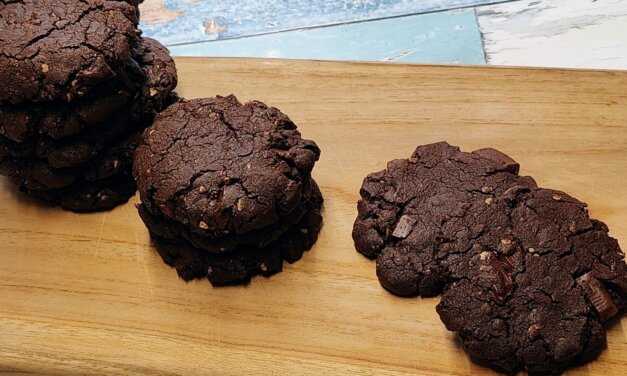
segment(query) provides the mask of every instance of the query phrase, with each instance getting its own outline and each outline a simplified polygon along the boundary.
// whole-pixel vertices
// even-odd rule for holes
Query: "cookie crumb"
[[[149,91],[149,95],[152,97],[156,96],[158,93],[158,91],[154,88],[150,88]]]
[[[41,71],[44,73],[48,73],[49,71],[49,66],[46,64],[41,64]]]
[[[552,196],[553,200],[559,201],[563,198],[560,195],[556,194],[555,194]]]
[[[493,198],[489,197],[490,198],[486,198],[484,202],[488,205],[492,204],[493,200]]]
[[[202,185],[201,185],[198,190],[199,190],[200,193],[203,193],[207,191],[206,187]]]
[[[268,270],[267,265],[266,267],[265,263],[261,263],[260,266],[260,270],[263,272],[267,272]]]
[[[241,198],[237,201],[237,209],[238,211],[242,211],[244,207],[244,200],[245,199]]]
[[[198,228],[204,229],[208,229],[208,225],[205,222],[201,221],[200,221],[198,226],[200,227]]]

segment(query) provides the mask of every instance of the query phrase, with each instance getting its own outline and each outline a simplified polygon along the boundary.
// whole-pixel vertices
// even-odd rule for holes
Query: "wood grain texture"
[[[618,69],[627,70],[627,1],[621,0],[522,0],[507,3],[477,8],[477,15],[484,42],[486,56],[488,64],[501,65]]]
[[[471,363],[453,337],[440,323],[434,308],[440,298],[408,299],[391,296],[378,285],[374,263],[355,253],[350,236],[361,181],[367,173],[381,169],[390,159],[407,157],[417,145],[444,140],[468,150],[489,146],[505,151],[522,164],[522,173],[533,175],[542,186],[561,189],[589,203],[591,215],[606,222],[623,247],[627,246],[627,183],[625,162],[627,155],[627,73],[616,72],[429,66],[222,59],[178,59],[181,95],[189,97],[234,93],[242,100],[259,99],[283,109],[298,124],[304,136],[316,140],[323,152],[314,174],[325,196],[325,226],[317,245],[299,261],[271,279],[256,278],[246,287],[212,288],[206,280],[184,284],[156,255],[132,202],[105,214],[77,215],[42,206],[18,194],[3,178],[0,183],[0,374],[108,374],[314,375],[335,374],[366,375],[480,375],[494,372]],[[608,331],[608,349],[594,362],[567,372],[571,375],[627,375],[627,319],[621,319]]]

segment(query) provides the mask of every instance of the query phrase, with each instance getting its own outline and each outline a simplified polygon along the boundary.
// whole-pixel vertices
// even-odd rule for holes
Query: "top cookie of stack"
[[[0,171],[29,194],[78,211],[105,209],[128,199],[136,189],[130,172],[131,158],[141,130],[150,124],[158,112],[176,97],[171,93],[177,84],[176,68],[166,48],[153,40],[141,38],[141,32],[137,29],[139,0],[3,0],[0,4]]]

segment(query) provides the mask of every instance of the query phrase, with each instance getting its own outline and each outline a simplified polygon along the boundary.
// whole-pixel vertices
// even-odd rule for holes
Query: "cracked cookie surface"
[[[166,48],[154,40],[143,39],[136,57],[141,71],[139,82],[130,84],[138,87],[112,101],[107,98],[94,98],[93,106],[88,105],[80,112],[65,111],[58,106],[56,112],[39,111],[44,115],[38,118],[30,109],[23,118],[29,119],[30,127],[37,122],[37,126],[26,132],[18,132],[16,128],[29,129],[21,126],[22,122],[14,121],[15,117],[2,118],[7,112],[0,109],[0,126],[5,133],[12,129],[14,135],[21,133],[22,139],[20,143],[5,136],[0,136],[0,159],[8,160],[14,164],[24,164],[23,159],[30,159],[28,163],[33,164],[32,156],[39,159],[41,163],[49,164],[51,173],[55,169],[71,168],[90,162],[108,149],[116,147],[115,143],[120,142],[129,134],[145,128],[162,108],[170,104],[173,96],[172,90],[178,85],[175,65]],[[75,129],[80,124],[79,130],[89,124],[89,129],[57,141],[49,134],[54,130],[66,132],[71,128]],[[35,128],[39,131],[33,136],[25,136],[32,133]],[[123,98],[127,103],[120,103]],[[58,171],[60,175],[65,171]]]
[[[0,101],[15,103],[23,101],[48,101],[61,98],[68,102],[84,95],[94,86],[115,76],[118,68],[131,57],[131,50],[138,40],[140,33],[137,28],[138,16],[136,7],[126,1],[104,0],[15,0],[0,2],[0,79]]]
[[[134,172],[143,204],[149,213],[187,226],[190,231],[207,238],[241,235],[276,223],[296,209],[306,193],[310,173],[321,152],[313,141],[302,139],[293,122],[278,110],[256,101],[242,104],[233,96],[180,101],[159,114],[153,126],[144,131],[143,144],[138,147],[134,163]]]
[[[83,97],[69,103],[59,100],[42,103],[25,102],[15,105],[5,104],[0,106],[0,135],[7,140],[21,143],[38,136],[56,140],[74,135],[91,127],[96,127],[106,119],[126,111],[133,113],[133,121],[151,120],[157,112],[161,110],[162,105],[177,84],[176,66],[167,49],[157,41],[147,38],[142,38],[140,43],[133,49],[133,58],[125,63],[121,70],[116,73],[116,77],[96,86]]]
[[[410,159],[389,162],[387,170],[369,175],[364,181],[353,234],[357,250],[367,256],[377,258],[377,274],[382,285],[395,294],[432,296],[444,291],[437,310],[448,329],[457,332],[472,359],[509,372],[525,368],[530,374],[550,374],[562,372],[566,367],[594,359],[605,345],[604,323],[610,318],[624,311],[627,294],[627,267],[617,241],[609,236],[605,225],[588,217],[586,205],[562,192],[538,188],[532,178],[518,176],[518,165],[510,158],[492,148],[465,153],[445,143],[418,147]]]

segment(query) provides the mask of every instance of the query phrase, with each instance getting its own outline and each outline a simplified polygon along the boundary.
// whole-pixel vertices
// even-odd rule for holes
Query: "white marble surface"
[[[497,5],[480,7],[476,9],[481,32],[482,31],[487,63],[495,65],[537,66],[558,67],[617,69],[627,70],[627,0],[522,0]]]

